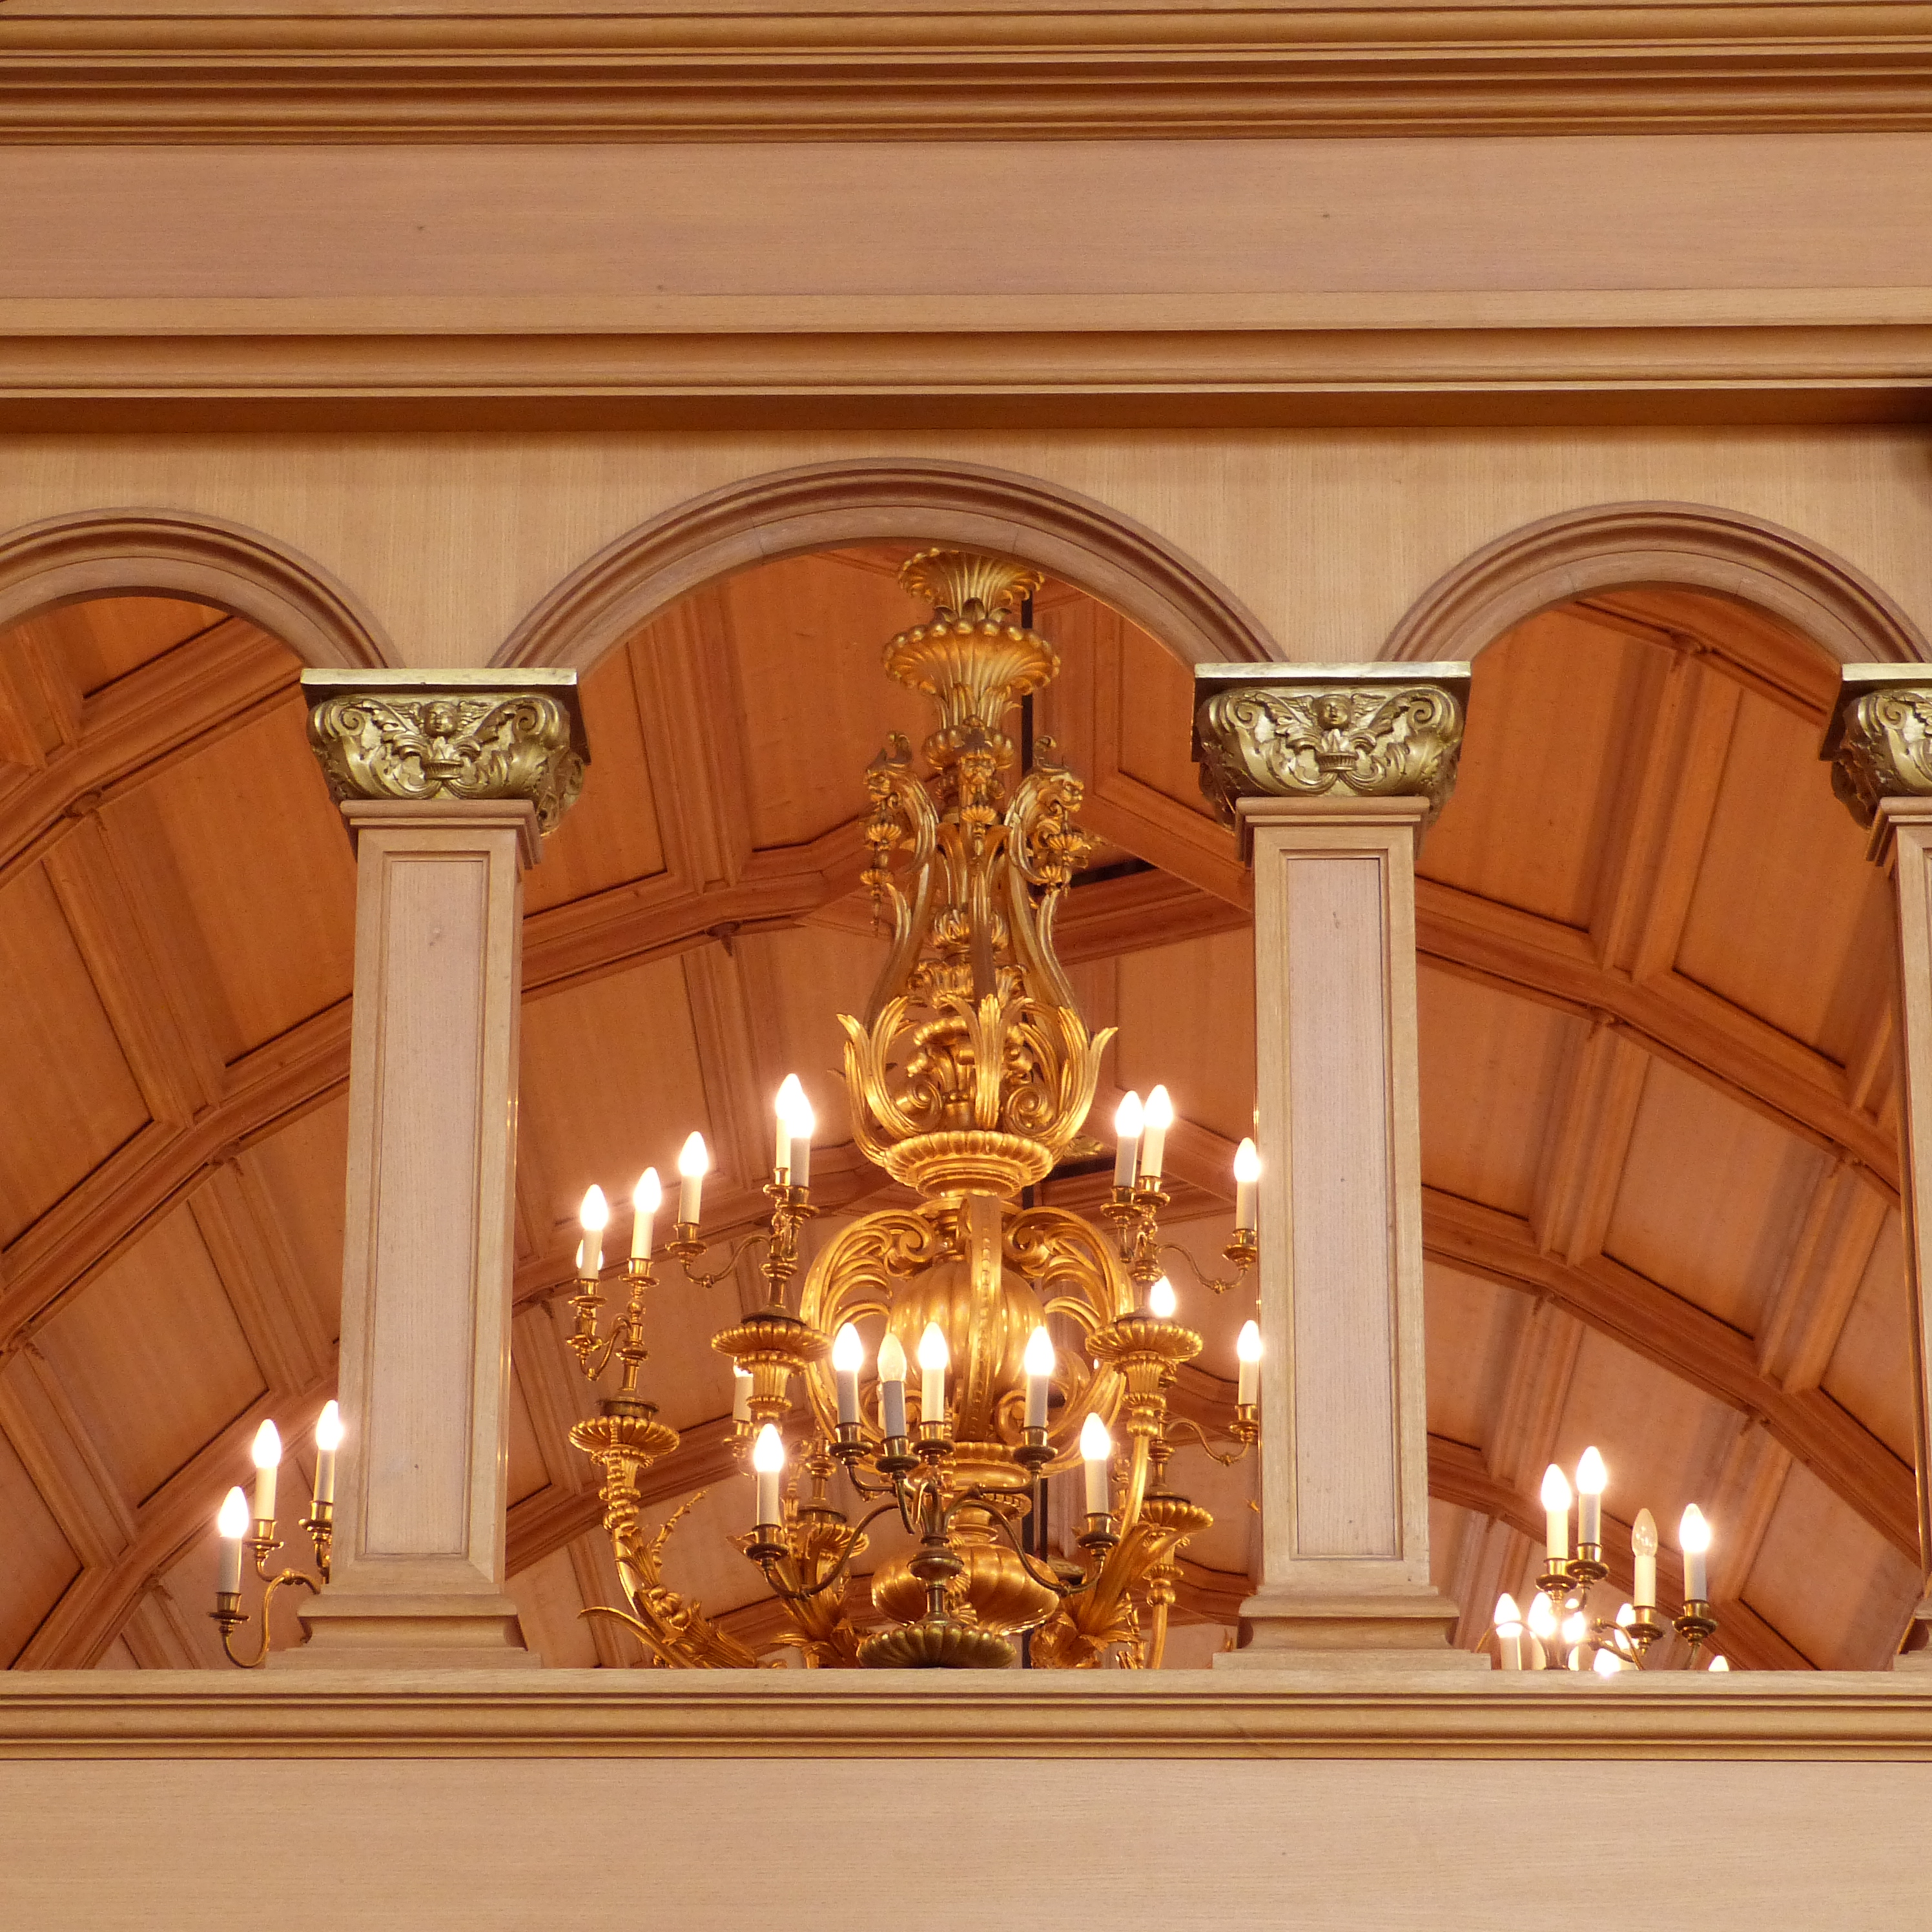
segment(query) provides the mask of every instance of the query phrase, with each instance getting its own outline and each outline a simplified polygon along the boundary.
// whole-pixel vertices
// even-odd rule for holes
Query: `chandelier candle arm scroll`
[[[1212,1526],[1210,1512],[1169,1486],[1168,1464],[1188,1438],[1221,1463],[1237,1461],[1258,1438],[1259,1328],[1244,1329],[1227,1448],[1169,1409],[1169,1390],[1204,1342],[1180,1323],[1163,1238],[1165,1140],[1175,1112],[1164,1087],[1121,1106],[1113,1180],[1097,1223],[1033,1197],[1085,1125],[1112,1030],[1090,1035],[1054,947],[1054,918],[1090,848],[1077,821],[1083,788],[1043,737],[1024,771],[1006,724],[1016,704],[1058,674],[1058,650],[1013,614],[1042,580],[1031,568],[1004,558],[941,549],[908,558],[900,579],[933,613],[884,646],[887,674],[931,698],[938,714],[917,771],[909,740],[895,734],[867,771],[866,886],[888,953],[862,1016],[841,1016],[849,1112],[860,1152],[917,1198],[845,1222],[804,1256],[800,1235],[820,1212],[810,1191],[813,1110],[795,1076],[777,1095],[768,1223],[713,1266],[698,1226],[708,1154],[695,1133],[684,1144],[677,1222],[664,1253],[700,1289],[717,1284],[755,1246],[766,1302],[713,1338],[734,1368],[733,1440],[756,1474],[753,1527],[736,1545],[761,1573],[786,1619],[781,1640],[812,1667],[1009,1668],[1023,1635],[1035,1667],[1160,1667],[1185,1545]],[[608,1608],[661,1667],[748,1667],[760,1660],[663,1579],[664,1541],[688,1503],[650,1538],[640,1526],[640,1476],[679,1442],[642,1390],[646,1306],[658,1267],[650,1231],[635,1234],[608,1329],[602,1240],[608,1206],[597,1189],[586,1195],[571,1342],[587,1376],[616,1384],[571,1438],[592,1460],[628,1606]],[[1246,1280],[1257,1260],[1255,1147],[1244,1142],[1234,1175],[1237,1214],[1220,1292]],[[1079,1471],[1084,1505],[1069,1550],[1050,1552],[1041,1513],[1048,1478]],[[868,1602],[854,1568],[880,1522],[896,1522],[910,1544],[872,1570]]]

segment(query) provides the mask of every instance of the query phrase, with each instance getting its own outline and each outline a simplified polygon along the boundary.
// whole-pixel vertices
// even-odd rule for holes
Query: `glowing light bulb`
[[[883,1340],[878,1355],[878,1372],[882,1380],[902,1383],[906,1379],[908,1362],[903,1347],[896,1335],[889,1332]]]
[[[1592,1667],[1595,1674],[1601,1677],[1612,1677],[1621,1672],[1624,1667],[1622,1660],[1608,1649],[1599,1649],[1595,1654]]]
[[[1554,1608],[1547,1596],[1540,1592],[1532,1599],[1526,1620],[1528,1628],[1540,1640],[1546,1642],[1554,1637],[1557,1633],[1558,1621]]]
[[[1577,1466],[1576,1486],[1578,1496],[1578,1540],[1580,1545],[1599,1547],[1601,1542],[1601,1498],[1607,1482],[1607,1472],[1603,1458],[1594,1445],[1586,1448]]]
[[[1172,1319],[1178,1311],[1178,1298],[1171,1282],[1163,1274],[1150,1288],[1148,1297],[1148,1306],[1150,1312],[1159,1319]]]
[[[1519,1671],[1522,1668],[1522,1642],[1523,1630],[1520,1610],[1514,1597],[1506,1592],[1498,1598],[1494,1616],[1494,1626],[1497,1640],[1500,1668],[1508,1671]]]
[[[1615,1621],[1619,1628],[1628,1629],[1637,1621],[1635,1607],[1631,1603],[1627,1602],[1621,1606],[1616,1614]]]
[[[277,1473],[283,1451],[279,1433],[272,1420],[265,1420],[260,1426],[254,1440],[251,1454],[256,1472],[254,1489],[254,1512],[258,1520],[273,1520],[276,1513]]]
[[[922,1373],[921,1398],[922,1430],[944,1425],[946,1415],[946,1377],[951,1357],[944,1332],[936,1322],[929,1322],[920,1337],[916,1353]]]
[[[776,1169],[781,1184],[802,1188],[808,1186],[812,1136],[816,1119],[797,1076],[789,1074],[781,1084],[774,1103],[777,1123]]]
[[[657,1172],[654,1167],[645,1168],[632,1193],[634,1213],[632,1254],[633,1261],[649,1259],[652,1250],[655,1216],[662,1203],[663,1190]]]
[[[694,1226],[700,1219],[703,1183],[711,1165],[707,1148],[701,1132],[693,1131],[682,1146],[676,1164],[681,1181],[677,1220],[680,1224]]]
[[[1258,1400],[1259,1366],[1262,1353],[1262,1340],[1257,1322],[1250,1318],[1244,1324],[1237,1337],[1238,1382],[1237,1401],[1241,1406],[1252,1407]]]
[[[1051,1378],[1057,1366],[1049,1331],[1042,1325],[1034,1328],[1023,1354],[1022,1366],[1026,1378],[1024,1426],[1029,1431],[1044,1431],[1046,1426]]]
[[[239,1486],[231,1488],[218,1512],[217,1530],[222,1540],[218,1558],[217,1586],[219,1594],[232,1598],[239,1594],[244,1539],[250,1527],[248,1501]]]
[[[1240,1142],[1234,1156],[1233,1169],[1236,1186],[1235,1228],[1238,1232],[1254,1232],[1258,1223],[1258,1185],[1262,1167],[1253,1139],[1245,1137]]]
[[[1562,1640],[1566,1646],[1574,1649],[1582,1643],[1588,1633],[1588,1620],[1580,1610],[1572,1612],[1564,1618],[1561,1628]]]
[[[1145,1106],[1139,1166],[1140,1179],[1157,1185],[1163,1168],[1165,1142],[1176,1114],[1165,1084],[1156,1084],[1149,1095]]]
[[[244,1492],[238,1486],[231,1488],[218,1510],[217,1523],[218,1532],[224,1539],[235,1540],[245,1537],[250,1526],[249,1505]]]
[[[835,1371],[856,1372],[863,1365],[865,1358],[862,1340],[855,1325],[849,1322],[842,1325],[835,1338],[830,1359]]]
[[[314,1435],[316,1451],[313,1494],[316,1505],[332,1505],[335,1480],[336,1453],[342,1443],[344,1432],[338,1402],[334,1399],[326,1403],[319,1416]]]
[[[1541,1486],[1541,1500],[1546,1513],[1547,1558],[1552,1570],[1568,1562],[1568,1554],[1569,1511],[1573,1495],[1568,1480],[1560,1468],[1552,1463],[1547,1469]]]
[[[785,1466],[786,1454],[782,1439],[774,1424],[765,1423],[754,1444],[752,1461],[756,1478],[756,1526],[760,1528],[778,1526],[782,1522],[779,1498],[781,1476]]]
[[[1083,1424],[1078,1444],[1084,1465],[1087,1514],[1090,1516],[1105,1516],[1110,1514],[1110,1473],[1108,1466],[1114,1447],[1106,1424],[1097,1414],[1090,1412]]]
[[[610,1216],[608,1203],[600,1186],[593,1184],[586,1190],[580,1209],[580,1221],[584,1232],[578,1255],[578,1271],[580,1279],[594,1279],[600,1274],[602,1263],[602,1234]]]
[[[1707,1600],[1708,1594],[1707,1553],[1711,1546],[1712,1534],[1709,1525],[1696,1504],[1688,1505],[1680,1521],[1678,1544],[1684,1558],[1684,1594],[1686,1602]]]
[[[1721,1654],[1714,1656],[1708,1668],[1710,1672],[1729,1673],[1732,1668],[1726,1658]]]
[[[1640,1509],[1633,1524],[1631,1540],[1634,1554],[1634,1600],[1647,1610],[1657,1604],[1657,1556],[1660,1541],[1654,1519],[1648,1508]]]

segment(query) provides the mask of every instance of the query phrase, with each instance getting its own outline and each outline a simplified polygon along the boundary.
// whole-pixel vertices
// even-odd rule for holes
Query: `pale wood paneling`
[[[82,1562],[10,1442],[0,1434],[0,1522],[4,1523],[8,1560],[0,1569],[0,1657],[10,1666],[47,1612],[79,1574]]]
[[[341,1312],[342,1263],[348,1121],[346,1095],[340,1095],[256,1142],[242,1157],[244,1168],[259,1177],[325,1336],[333,1340],[339,1332]]]
[[[1825,1392],[1858,1418],[1901,1460],[1910,1462],[1915,1454],[1911,1382],[1906,1369],[1910,1360],[1911,1322],[1906,1286],[1903,1235],[1899,1217],[1889,1215],[1858,1286],[1822,1382]]]
[[[35,1344],[52,1366],[129,1504],[145,1500],[263,1392],[266,1378],[252,1354],[190,1214],[179,1210],[166,1217],[42,1328]]]

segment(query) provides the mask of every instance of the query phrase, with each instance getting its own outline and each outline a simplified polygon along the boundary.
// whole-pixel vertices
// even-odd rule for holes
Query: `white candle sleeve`
[[[922,1426],[928,1426],[944,1421],[946,1408],[945,1393],[946,1370],[940,1366],[922,1367],[921,1395]]]
[[[1046,1427],[1048,1412],[1049,1380],[1046,1376],[1029,1376],[1028,1378],[1025,1417],[1025,1426],[1030,1430],[1042,1430]]]
[[[904,1382],[902,1379],[880,1382],[880,1394],[883,1431],[887,1437],[903,1438],[908,1434]]]
[[[240,1539],[224,1538],[221,1541],[217,1589],[223,1594],[238,1594],[241,1586],[243,1545]]]
[[[335,1486],[336,1451],[333,1450],[317,1450],[313,1498],[317,1504],[332,1504]]]
[[[254,1490],[254,1514],[258,1520],[273,1520],[276,1512],[278,1469],[274,1465],[257,1468]]]
[[[1086,1508],[1090,1516],[1108,1514],[1111,1510],[1109,1458],[1100,1456],[1087,1460],[1084,1463]]]
[[[682,1175],[680,1194],[679,1220],[686,1225],[696,1226],[700,1219],[701,1199],[704,1177],[700,1172]]]
[[[1519,1628],[1498,1633],[1499,1660],[1502,1669],[1506,1671],[1520,1671],[1522,1668],[1522,1634]]]
[[[782,1472],[761,1470],[758,1474],[757,1521],[759,1526],[774,1526],[779,1522],[779,1487]]]

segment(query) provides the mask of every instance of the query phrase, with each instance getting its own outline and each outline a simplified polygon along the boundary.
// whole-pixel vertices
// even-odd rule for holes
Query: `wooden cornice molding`
[[[1932,1760],[1932,1677],[1921,1672],[1627,1673],[1611,1683],[1564,1672],[1479,1673],[1404,1680],[1341,1668],[1310,1678],[1216,1672],[945,1673],[814,1672],[0,1672],[0,1758],[704,1756],[1028,1757],[1453,1757]]]
[[[1084,139],[1924,129],[1932,124],[1932,13],[1920,4],[1802,4],[1180,9],[1148,11],[1069,5],[928,13],[788,8],[572,16],[536,8],[505,15],[284,14],[0,15],[0,141],[35,142]]]

